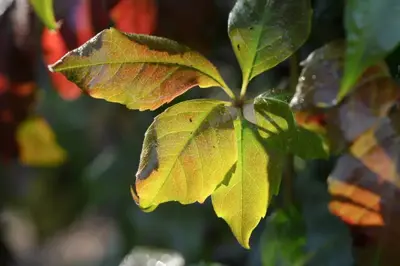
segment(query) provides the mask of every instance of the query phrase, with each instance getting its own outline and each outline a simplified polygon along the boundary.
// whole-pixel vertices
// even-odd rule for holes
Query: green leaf
[[[235,171],[227,184],[221,184],[212,195],[212,201],[214,209],[218,217],[222,218],[227,222],[236,238],[244,248],[249,248],[249,240],[252,232],[259,222],[266,214],[267,208],[270,198],[271,190],[275,190],[276,186],[275,182],[280,182],[280,176],[269,176],[270,163],[270,159],[258,137],[257,132],[253,125],[243,119],[239,118],[235,120],[235,126],[237,146],[237,161]]]
[[[66,54],[61,60],[50,66],[51,70],[62,73],[71,81],[77,84],[80,88],[89,93],[92,97],[123,104],[131,109],[148,110],[153,110],[165,103],[169,102],[189,89],[195,86],[206,87],[219,86],[230,92],[217,70],[207,59],[198,53],[173,41],[163,38],[145,35],[125,34],[111,28],[101,32],[82,46]]]
[[[233,122],[235,109],[226,106],[224,102],[213,100],[192,100],[180,103],[169,108],[164,112],[156,117],[146,132],[138,171],[136,175],[136,189],[139,205],[143,208],[153,210],[158,204],[169,201],[178,201],[183,204],[188,204],[196,202],[203,202],[223,180],[228,171],[232,168],[237,159],[235,141],[235,134]]]
[[[263,94],[255,98],[254,103],[254,118],[248,117],[249,121],[257,124],[260,136],[267,142],[269,147],[273,147],[284,152],[289,152],[289,142],[296,132],[296,127],[293,115],[288,104],[288,103],[275,98],[271,98]]]
[[[290,139],[289,146],[290,151],[294,154],[304,159],[328,158],[329,154],[329,149],[328,145],[325,140],[321,136],[316,133],[301,127],[296,128],[296,134]]]
[[[307,130],[303,128],[297,127],[291,110],[288,103],[276,98],[272,98],[266,94],[263,94],[255,98],[254,104],[245,106],[245,118],[257,125],[260,136],[268,147],[281,151],[283,153],[292,153],[305,159],[326,158],[328,154],[327,147],[322,137],[313,132]]]
[[[57,29],[57,25],[53,10],[53,0],[30,0],[30,2],[34,10],[37,15],[41,20],[46,27],[52,30],[53,30]]]
[[[345,25],[347,32],[347,43],[345,67],[344,75],[338,97],[340,101],[349,92],[365,69],[370,66],[380,61],[398,45],[400,41],[400,21],[398,18],[400,11],[400,1],[396,0],[348,0],[346,3],[345,18]]]
[[[296,266],[305,265],[312,255],[307,253],[305,249],[306,243],[306,229],[300,213],[295,208],[291,208],[287,210],[278,210],[269,216],[266,221],[266,226],[262,236],[262,261],[265,266],[275,265],[288,266]]]
[[[250,80],[261,73],[275,66],[287,58],[303,44],[309,35],[311,22],[311,17],[312,11],[310,5],[310,0],[290,0],[286,1],[268,0],[238,0],[230,14],[228,24],[228,30],[232,45],[241,67],[243,74],[243,87],[246,87]]]
[[[17,139],[20,149],[20,161],[24,164],[32,166],[57,166],[64,162],[66,158],[66,153],[63,148],[58,145],[54,134],[51,128],[44,119],[37,117],[33,117],[26,120],[18,126]]]

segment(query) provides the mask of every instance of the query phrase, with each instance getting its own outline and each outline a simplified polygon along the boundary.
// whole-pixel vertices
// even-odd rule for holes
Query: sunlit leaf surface
[[[273,67],[287,58],[303,44],[307,38],[310,30],[311,18],[312,11],[309,0],[291,0],[287,1],[267,0],[238,0],[230,14],[228,24],[228,29],[233,48],[238,59],[243,73],[243,85],[246,86],[251,79],[263,72]]]
[[[143,110],[149,109],[153,110],[170,101],[194,86],[206,87],[219,86],[226,88],[225,84],[215,67],[204,57],[184,46],[164,38],[142,35],[124,34],[112,28],[101,32],[81,47],[70,52],[50,68],[55,71],[63,73],[67,78],[75,83],[93,97],[124,104],[129,108]]]
[[[235,136],[233,121],[235,114],[234,109],[225,106],[224,102],[213,100],[193,100],[180,103],[168,109],[157,117],[146,132],[139,168],[136,177],[136,191],[139,205],[144,209],[156,207],[158,204],[169,201],[178,201],[183,204],[198,202],[203,202],[215,189],[235,163],[237,158]]]
[[[249,240],[252,232],[259,222],[261,218],[265,217],[270,197],[270,184],[269,179],[276,179],[280,181],[280,175],[269,176],[271,166],[269,157],[257,136],[257,132],[255,126],[245,120],[237,119],[235,122],[235,126],[237,146],[237,161],[235,170],[228,182],[221,184],[212,195],[212,201],[216,214],[227,222],[235,236],[242,246],[249,249]],[[271,187],[277,187],[274,183]]]

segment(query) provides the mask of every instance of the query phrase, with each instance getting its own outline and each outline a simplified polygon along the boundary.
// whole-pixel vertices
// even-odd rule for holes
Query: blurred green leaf
[[[307,254],[305,247],[306,242],[305,227],[300,213],[293,207],[287,211],[282,209],[278,210],[269,216],[266,221],[266,226],[262,238],[262,262],[264,266],[297,266],[306,265],[306,263],[312,254]]]
[[[275,66],[287,58],[303,44],[309,35],[312,11],[309,0],[269,1],[271,0],[238,0],[230,14],[228,24],[228,30],[232,45],[241,67],[243,75],[243,87],[246,87],[250,80],[261,73]]]
[[[340,101],[349,92],[365,69],[370,66],[379,62],[399,44],[400,40],[400,21],[398,18],[400,11],[400,1],[396,0],[348,0],[346,3],[345,18],[345,25],[347,32],[347,42],[345,68],[344,75],[338,97]]]
[[[289,148],[292,153],[304,159],[328,158],[329,154],[329,149],[326,142],[321,136],[316,133],[301,127],[297,127],[296,132],[290,140],[289,144]]]
[[[34,10],[37,15],[42,21],[45,26],[50,29],[53,30],[57,29],[57,23],[54,15],[53,6],[53,0],[30,0],[30,2]]]

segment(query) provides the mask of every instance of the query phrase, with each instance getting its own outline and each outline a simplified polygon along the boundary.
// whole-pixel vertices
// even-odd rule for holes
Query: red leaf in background
[[[20,123],[25,120],[28,115],[34,100],[36,86],[34,82],[9,82],[4,76],[0,75],[0,148],[0,157],[4,160],[17,157],[19,153],[19,148],[17,143],[15,134]]]
[[[34,63],[36,59],[37,44],[35,40],[36,32],[35,30],[34,15],[30,12],[28,3],[20,2],[14,4],[10,5],[0,16],[0,158],[3,160],[8,160],[16,158],[19,154],[19,148],[16,138],[16,132],[20,123],[26,119],[31,113],[37,87],[34,82]]]
[[[109,19],[106,8],[101,5],[104,1],[101,2],[92,0],[80,0],[74,2],[68,12],[63,19],[63,23],[59,31],[51,31],[45,28],[42,34],[42,45],[44,60],[47,65],[53,64],[69,51],[81,45],[86,42],[95,35],[94,24],[101,30],[108,25]],[[82,94],[80,88],[73,83],[67,80],[62,74],[49,72],[53,85],[59,93],[62,98],[66,100],[75,100]]]
[[[42,45],[44,60],[47,65],[52,64],[64,55],[68,50],[64,40],[61,35],[59,31],[51,31],[45,28],[42,34]],[[72,100],[76,99],[80,96],[81,92],[80,88],[73,83],[67,80],[62,74],[58,73],[53,73],[49,72],[54,86],[57,90],[62,98],[66,100]]]
[[[7,91],[8,84],[8,80],[2,75],[0,73],[0,96]]]
[[[120,30],[126,32],[130,32],[144,34],[150,34],[154,31],[156,26],[156,22],[157,8],[154,0],[120,0],[118,4],[111,10],[110,14],[112,19],[115,23],[115,27]]]
[[[91,0],[81,0],[76,7],[72,9],[65,19],[63,24],[60,30],[64,37],[66,41],[67,46],[69,50],[73,49],[81,45],[87,41],[96,34],[95,33],[92,24],[91,4]],[[65,30],[72,34],[74,38],[69,34],[64,34],[63,30]]]

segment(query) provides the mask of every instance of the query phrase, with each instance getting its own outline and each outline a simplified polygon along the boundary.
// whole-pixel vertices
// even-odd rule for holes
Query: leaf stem
[[[248,86],[248,82],[249,83],[247,79],[243,79],[243,82],[240,93],[240,100],[244,100]]]

